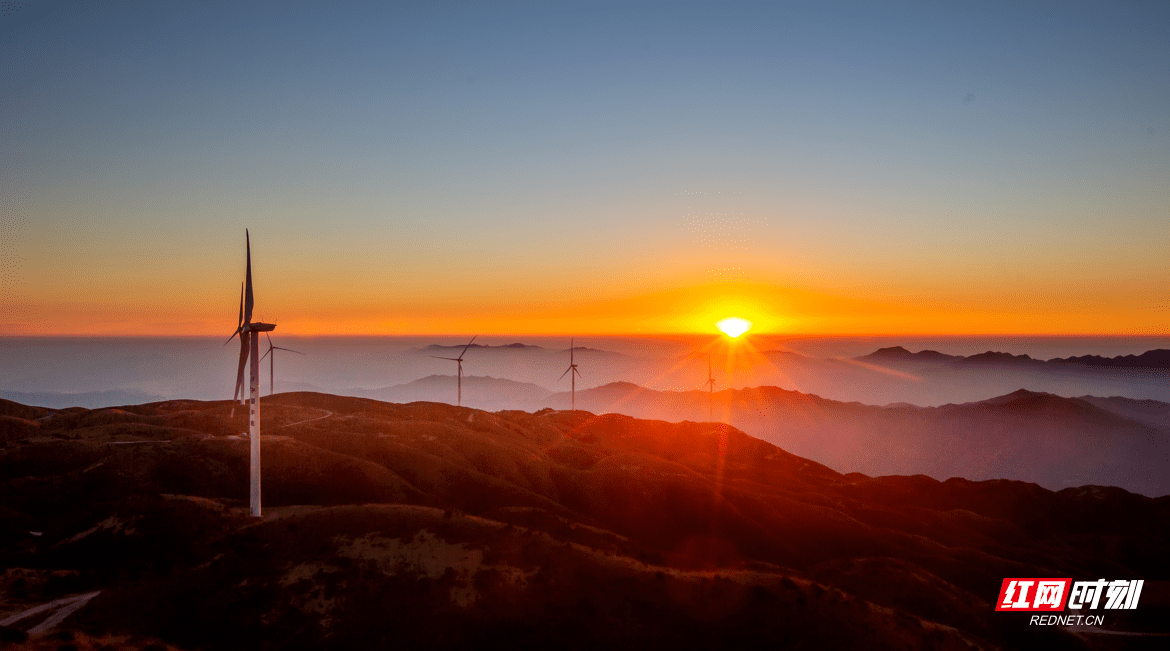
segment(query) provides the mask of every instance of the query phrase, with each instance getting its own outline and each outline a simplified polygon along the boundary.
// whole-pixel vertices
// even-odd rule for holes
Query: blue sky
[[[905,329],[907,312],[928,313],[942,331],[976,320],[981,331],[1119,330],[1152,334],[1167,321],[1153,293],[1165,285],[1170,166],[1170,6],[1162,3],[634,3],[34,3],[0,20],[4,57],[4,128],[6,300],[0,333],[128,333],[144,327],[207,333],[234,306],[245,224],[262,245],[269,306],[306,331],[420,332],[464,322],[515,329],[517,309],[533,315],[533,331],[560,332],[585,304],[603,331],[635,318],[667,331],[708,317],[699,304],[722,292],[749,297],[761,320],[781,329],[872,332]]]

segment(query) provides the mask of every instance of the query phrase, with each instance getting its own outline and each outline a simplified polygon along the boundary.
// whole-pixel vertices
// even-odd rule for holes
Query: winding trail
[[[315,421],[324,419],[334,415],[334,412],[323,410],[321,411],[325,411],[325,415],[321,416],[279,426],[277,429],[283,428]]]
[[[38,634],[50,630],[59,624],[67,617],[83,607],[101,592],[100,590],[58,599],[23,611],[0,621],[0,626],[12,626],[22,620],[48,612],[50,615],[26,631],[30,634]]]

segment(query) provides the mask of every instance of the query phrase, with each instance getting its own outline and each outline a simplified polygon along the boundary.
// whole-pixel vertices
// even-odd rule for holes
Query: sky
[[[1170,182],[1170,6],[1163,2],[985,2],[668,2],[81,2],[0,2],[0,335],[228,335],[235,327],[244,263],[244,228],[251,232],[257,315],[289,334],[561,334],[714,333],[714,321],[732,315],[754,320],[757,332],[825,334],[1166,334],[1170,328]]]

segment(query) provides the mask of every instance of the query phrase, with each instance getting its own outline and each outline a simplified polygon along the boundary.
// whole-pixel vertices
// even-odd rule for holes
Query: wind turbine
[[[458,365],[457,394],[457,405],[461,407],[461,380],[463,376],[462,365],[463,357],[467,350],[474,341],[477,336],[476,334],[469,342],[457,358],[441,357],[432,355],[431,357],[453,361],[456,361]]]
[[[705,386],[709,387],[709,421],[714,422],[713,415],[713,392],[716,381],[713,376],[712,372],[712,368],[710,355],[708,355],[709,379],[701,386]]]
[[[580,375],[573,357],[574,348],[573,339],[571,339],[570,356],[570,364],[567,370],[558,379],[558,381],[563,378],[566,374],[570,374],[571,380],[571,410],[575,412],[575,377]]]
[[[277,347],[273,345],[270,338],[267,333],[265,333],[269,346],[269,350],[260,358],[261,362],[263,358],[271,355],[270,362],[270,395],[274,395],[274,359],[275,357],[274,350],[282,350],[298,354],[305,355],[302,352],[282,347]]]
[[[260,332],[266,333],[275,329],[275,325],[251,321],[254,302],[251,270],[250,237],[246,228],[246,240],[247,260],[245,284],[242,288],[239,320],[237,329],[224,345],[239,335],[241,346],[236,387],[233,399],[243,396],[243,387],[245,368],[250,356],[250,376],[248,400],[249,406],[250,509],[252,517],[261,517],[260,478],[259,381],[259,344],[258,337]]]

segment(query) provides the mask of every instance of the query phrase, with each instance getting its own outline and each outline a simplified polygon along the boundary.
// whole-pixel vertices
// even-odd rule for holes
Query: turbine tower
[[[712,368],[710,355],[708,355],[709,379],[701,386],[705,386],[709,387],[709,421],[714,422],[713,415],[713,390],[716,383],[712,373]]]
[[[462,365],[463,357],[467,350],[474,341],[477,336],[476,334],[469,342],[457,358],[441,357],[432,355],[431,357],[453,361],[456,361],[458,365],[457,380],[457,405],[461,407],[461,380],[463,376]]]
[[[233,399],[243,396],[243,387],[245,366],[250,360],[250,376],[248,400],[249,408],[250,509],[252,517],[261,517],[260,468],[259,360],[259,333],[273,331],[276,325],[251,321],[254,301],[251,270],[250,237],[246,228],[246,247],[247,255],[246,278],[242,291],[240,313],[237,329],[224,345],[239,334],[241,346],[236,387]]]
[[[302,352],[282,347],[277,347],[273,345],[267,332],[265,333],[269,346],[268,351],[260,358],[261,362],[265,358],[271,355],[270,362],[270,396],[274,394],[274,359],[275,357],[274,350],[282,350],[298,354],[305,355]]]
[[[563,378],[566,374],[570,374],[571,380],[571,411],[575,411],[575,377],[580,375],[573,357],[574,348],[573,339],[571,339],[570,354],[570,364],[567,370],[558,379],[558,381]]]

